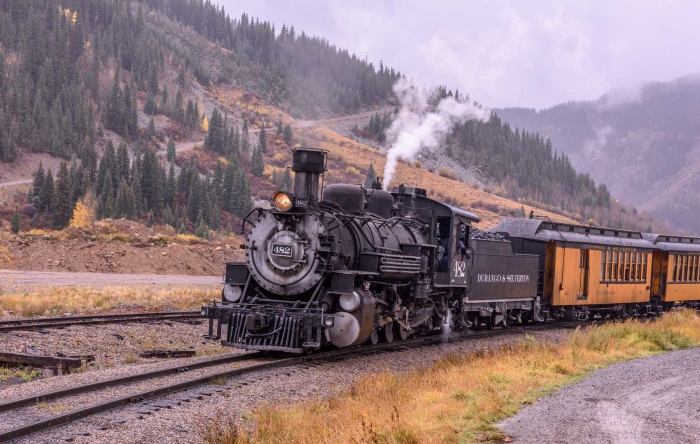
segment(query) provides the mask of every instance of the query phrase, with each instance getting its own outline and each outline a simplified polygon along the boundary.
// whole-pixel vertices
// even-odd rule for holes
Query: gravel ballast
[[[622,363],[596,371],[588,378],[532,405],[499,425],[517,444],[568,443],[595,444],[697,443],[700,430],[700,349],[695,348]]]
[[[251,419],[256,408],[263,404],[288,405],[312,399],[323,399],[343,391],[363,376],[385,371],[405,372],[414,368],[432,364],[437,359],[451,353],[462,353],[495,348],[516,343],[524,338],[523,332],[504,333],[503,335],[487,338],[476,338],[459,343],[393,352],[370,356],[356,357],[336,362],[298,366],[262,372],[222,381],[220,385],[211,384],[171,395],[117,409],[97,415],[17,441],[24,443],[61,442],[61,438],[69,438],[78,443],[187,443],[198,442],[208,422],[226,420],[232,415],[241,426],[252,427]],[[571,332],[568,328],[528,333],[539,341],[557,343],[567,338]],[[90,403],[109,400],[109,394],[101,395],[91,394]],[[150,384],[138,384],[141,390]],[[158,379],[159,386],[168,378]],[[122,389],[124,395],[130,393]]]
[[[0,335],[0,350],[15,353],[27,353],[48,356],[90,356],[90,361],[85,369],[89,372],[106,369],[117,366],[128,366],[161,360],[153,358],[140,358],[139,354],[153,349],[170,350],[194,350],[199,355],[213,355],[223,353],[231,353],[231,349],[222,347],[217,341],[206,341],[203,337],[208,331],[208,324],[192,325],[175,321],[160,321],[145,323],[108,324],[89,326],[72,326],[60,329],[49,329],[34,331],[16,331]],[[0,390],[0,399],[4,398],[4,391]]]

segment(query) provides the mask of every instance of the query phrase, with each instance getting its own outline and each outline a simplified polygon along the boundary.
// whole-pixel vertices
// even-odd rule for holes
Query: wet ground
[[[603,443],[620,444],[700,443],[700,349],[690,349],[622,363],[594,372],[590,377],[522,410],[518,415],[503,422],[500,426],[515,443],[524,444],[564,443],[597,444]]]

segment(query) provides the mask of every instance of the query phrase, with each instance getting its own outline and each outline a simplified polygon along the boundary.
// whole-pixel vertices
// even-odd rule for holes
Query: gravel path
[[[233,415],[240,424],[250,426],[250,419],[255,408],[262,403],[291,404],[315,398],[326,398],[342,391],[363,376],[386,370],[400,372],[431,364],[437,359],[449,353],[463,353],[478,350],[490,349],[520,341],[524,333],[513,332],[490,338],[475,339],[459,343],[350,359],[319,365],[304,365],[278,370],[271,370],[240,378],[233,378],[219,385],[210,385],[122,408],[81,420],[69,425],[35,435],[18,443],[37,443],[60,442],[62,438],[68,438],[77,443],[189,443],[198,442],[204,428],[209,420],[223,420],[222,415]],[[541,341],[560,342],[572,333],[567,329],[528,333]],[[91,394],[90,401],[95,403],[101,397]],[[145,383],[138,386],[142,388],[149,384]],[[44,410],[51,410],[50,403]]]
[[[97,287],[131,285],[153,285],[173,287],[174,286],[181,287],[185,286],[204,287],[220,286],[223,280],[221,276],[160,275],[148,274],[83,273],[63,272],[48,272],[13,270],[0,269],[0,285],[4,291],[22,291],[28,287],[47,286],[88,286]]]
[[[570,386],[522,411],[518,415],[503,422],[500,426],[518,444],[570,443],[593,444],[698,443],[700,437],[700,347],[622,363],[597,371],[580,383]]]

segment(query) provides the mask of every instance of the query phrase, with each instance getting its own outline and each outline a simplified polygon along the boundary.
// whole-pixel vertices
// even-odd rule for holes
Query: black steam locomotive
[[[245,246],[245,263],[227,263],[222,301],[202,307],[202,315],[209,319],[209,338],[222,340],[222,344],[238,348],[299,353],[312,351],[328,344],[343,347],[366,342],[390,341],[451,328],[459,330],[477,326],[506,326],[510,323],[543,322],[540,301],[538,255],[514,254],[511,243],[500,236],[475,230],[470,224],[479,220],[475,214],[428,198],[424,189],[398,186],[391,193],[381,190],[378,181],[370,190],[347,184],[327,185],[319,201],[319,183],[326,166],[326,151],[311,149],[298,149],[293,153],[294,193],[277,192],[272,195],[272,209],[257,208],[244,220],[248,230]]]

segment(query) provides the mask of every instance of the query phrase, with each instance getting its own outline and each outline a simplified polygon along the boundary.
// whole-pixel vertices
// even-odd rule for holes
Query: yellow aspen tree
[[[88,191],[85,196],[78,201],[73,212],[72,218],[70,222],[70,227],[81,228],[92,228],[96,218],[96,213],[97,203],[94,194],[90,191]]]

